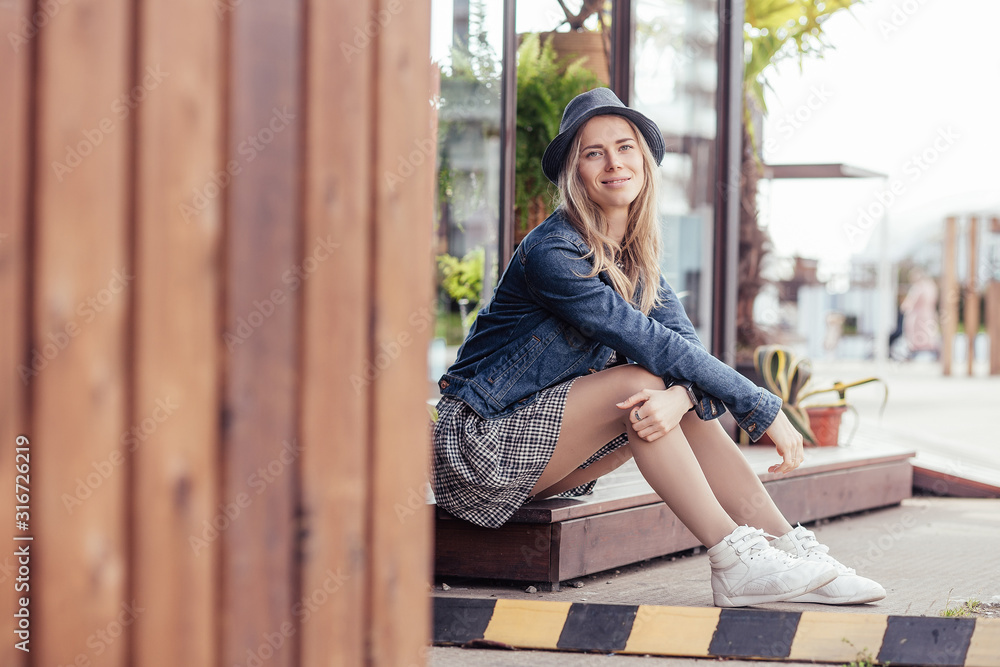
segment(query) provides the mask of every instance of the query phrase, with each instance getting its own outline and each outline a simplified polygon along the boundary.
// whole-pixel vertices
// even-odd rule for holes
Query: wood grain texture
[[[550,565],[553,561],[553,540],[551,524],[533,525],[509,523],[497,529],[484,528],[461,520],[442,520],[436,522],[435,534],[434,567],[436,576],[453,576],[490,578],[533,581],[549,581]]]
[[[639,507],[563,522],[552,530],[559,533],[560,545],[557,552],[558,564],[557,580],[566,580],[654,557],[699,546],[699,542],[666,505],[660,504]]]
[[[783,514],[792,524],[897,504],[912,495],[913,470],[909,461],[896,461],[851,469],[823,473],[810,477],[803,477],[767,482],[765,488]]]
[[[223,325],[224,375],[222,504],[245,505],[221,533],[222,618],[220,664],[242,664],[273,652],[268,667],[286,667],[295,664],[297,649],[287,630],[293,621],[292,608],[299,584],[295,559],[297,469],[300,463],[297,427],[297,389],[299,300],[302,279],[294,274],[300,259],[301,226],[300,155],[301,126],[302,6],[298,3],[245,2],[234,5],[226,17],[229,24],[228,141],[226,160],[236,162],[241,170],[226,189],[227,219],[224,246],[225,299]],[[281,648],[273,651],[265,638],[278,634]]]
[[[371,2],[332,3],[315,0],[308,7],[306,118],[308,141],[305,146],[305,212],[302,256],[315,258],[317,268],[303,287],[301,440],[304,446],[302,457],[302,493],[304,532],[299,624],[302,665],[364,665],[366,647],[366,592],[368,588],[368,531],[370,456],[371,333],[372,289],[372,192],[358,184],[371,184],[374,178],[371,154],[375,93],[372,79],[374,48],[356,48],[353,28],[370,19]]]
[[[127,580],[126,498],[127,468],[113,459],[126,423],[127,372],[127,314],[134,287],[128,254],[129,138],[132,110],[120,100],[129,94],[130,3],[123,0],[82,0],[61,5],[37,34],[38,66],[37,152],[35,201],[34,316],[31,349],[52,354],[30,385],[33,404],[31,431],[33,447],[34,509],[40,516],[35,535],[37,550],[32,576],[38,587],[32,612],[36,619],[32,660],[39,665],[70,664],[82,655],[111,667],[127,663],[127,646],[118,617],[130,618]]]
[[[26,189],[29,164],[28,123],[32,90],[29,84],[31,45],[20,42],[32,5],[25,0],[17,0],[0,13],[0,35],[17,37],[16,43],[0,46],[0,90],[6,91],[5,103],[0,106],[0,314],[0,452],[0,496],[12,498],[15,492],[15,442],[18,435],[29,433],[26,409],[27,390],[17,369],[23,362],[28,323],[25,298],[27,287],[27,250]],[[0,664],[21,667],[26,664],[27,654],[15,648],[14,617],[20,592],[15,591],[16,559],[9,549],[0,558],[0,635],[9,639],[0,644]]]
[[[218,255],[222,222],[222,199],[217,193],[224,174],[221,104],[223,100],[222,41],[224,25],[212,4],[196,0],[145,0],[140,7],[138,76],[140,81],[156,71],[164,78],[138,116],[135,255],[135,392],[127,442],[120,447],[134,465],[133,530],[133,591],[146,611],[134,623],[134,663],[151,667],[185,665],[197,667],[215,665],[219,602],[216,571],[220,543],[203,522],[219,511],[218,452],[220,264]]]
[[[371,664],[382,666],[421,664],[430,629],[430,605],[424,596],[430,576],[431,513],[419,502],[412,513],[401,517],[399,510],[412,496],[421,497],[428,477],[429,461],[428,414],[426,408],[427,351],[433,320],[427,311],[432,308],[432,263],[431,246],[436,138],[430,112],[430,9],[428,0],[412,2],[384,0],[375,8],[385,20],[375,44],[376,108],[373,115],[376,130],[374,175],[373,259],[373,362],[388,356],[372,386],[372,458],[370,628]]]

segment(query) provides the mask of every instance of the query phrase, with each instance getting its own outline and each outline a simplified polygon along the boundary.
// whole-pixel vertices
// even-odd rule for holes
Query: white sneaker
[[[708,550],[712,571],[711,580],[715,605],[721,607],[736,607],[780,601],[799,596],[829,583],[838,577],[838,572],[830,564],[814,560],[798,559],[785,552],[770,546],[762,530],[740,525],[718,544]]]
[[[815,590],[788,600],[796,602],[807,602],[829,604],[858,604],[872,602],[883,599],[886,595],[884,588],[872,580],[857,575],[854,569],[844,565],[829,555],[827,546],[819,543],[812,531],[799,525],[794,529],[771,542],[771,546],[782,550],[802,560],[825,563],[834,567],[839,575],[834,581]]]

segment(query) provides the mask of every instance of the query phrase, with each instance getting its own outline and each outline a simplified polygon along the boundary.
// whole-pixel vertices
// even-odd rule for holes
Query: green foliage
[[[745,7],[744,42],[745,60],[744,85],[744,120],[747,124],[752,142],[756,142],[750,117],[751,103],[766,114],[764,95],[767,68],[787,58],[798,58],[800,69],[804,59],[811,56],[822,57],[824,49],[830,48],[823,31],[823,23],[838,11],[850,8],[857,0],[746,0]]]
[[[452,298],[459,303],[462,314],[462,324],[465,334],[477,315],[482,296],[485,262],[485,252],[483,247],[472,248],[461,260],[447,253],[438,256],[437,260],[441,279],[441,285]],[[467,312],[467,304],[472,304],[472,308]]]
[[[973,599],[969,599],[956,608],[948,606],[941,612],[941,616],[946,617],[962,617],[975,616],[982,604],[979,600]]]
[[[874,667],[878,664],[871,654],[870,650],[866,647],[860,650],[849,640],[845,637],[841,641],[847,644],[857,651],[857,656],[855,660],[849,663],[846,663],[840,667]],[[891,663],[886,661],[883,667],[890,667]]]
[[[482,294],[485,259],[485,251],[481,246],[470,250],[461,260],[447,253],[437,256],[438,266],[442,276],[441,284],[450,296],[457,301],[464,299],[471,303],[479,303]]]
[[[763,91],[765,83],[763,72],[770,66],[784,59],[796,57],[801,68],[802,61],[809,56],[822,57],[823,50],[830,47],[823,31],[823,23],[840,10],[850,8],[857,0],[747,0],[745,6],[744,46],[746,55],[744,85],[747,93],[765,110]]]
[[[558,133],[563,109],[576,95],[602,85],[597,76],[581,64],[583,59],[567,63],[559,60],[550,39],[542,43],[538,34],[530,34],[525,36],[518,50],[517,81],[516,150],[515,171],[516,175],[515,200],[519,227],[526,228],[531,201],[539,197],[555,198],[556,188],[546,178],[541,169],[541,159],[547,145]]]

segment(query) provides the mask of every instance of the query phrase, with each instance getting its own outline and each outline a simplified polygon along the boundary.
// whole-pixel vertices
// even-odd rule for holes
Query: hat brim
[[[581,115],[575,122],[557,135],[547,146],[542,158],[542,169],[545,176],[554,184],[558,184],[559,175],[565,165],[567,154],[579,129],[593,117],[601,115],[618,115],[632,121],[643,135],[655,159],[657,166],[661,163],[665,152],[665,148],[661,132],[655,123],[643,114],[628,107],[608,105],[594,108]]]

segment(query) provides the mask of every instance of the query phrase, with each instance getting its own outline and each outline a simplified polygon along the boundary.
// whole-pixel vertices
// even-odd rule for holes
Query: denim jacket
[[[705,420],[720,416],[727,405],[752,440],[757,440],[777,417],[782,399],[755,385],[709,353],[703,346],[677,297],[661,275],[659,284],[663,303],[646,316],[616,292],[604,272],[590,278],[584,277],[592,269],[585,241],[559,209],[523,239],[506,269],[488,306],[481,310],[454,363],[438,382],[443,395],[459,397],[483,418],[499,417],[532,403],[542,389],[604,368],[613,352],[659,376],[669,385],[674,380],[693,382],[701,397],[698,413]]]

